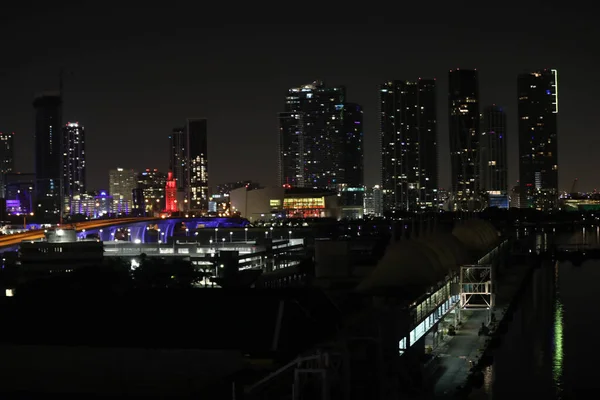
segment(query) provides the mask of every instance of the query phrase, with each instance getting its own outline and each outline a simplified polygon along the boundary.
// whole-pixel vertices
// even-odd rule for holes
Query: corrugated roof
[[[357,287],[357,291],[368,291],[390,289],[410,289],[410,292],[431,286],[444,279],[451,271],[455,271],[462,265],[472,262],[470,251],[483,252],[488,251],[500,241],[498,232],[490,222],[483,220],[470,220],[462,222],[454,228],[452,234],[435,234],[414,240],[402,241],[390,245],[375,269]]]
[[[470,250],[474,250],[480,252],[488,251],[499,242],[500,238],[498,232],[495,228],[489,221],[477,219],[462,222],[454,228],[452,234]]]
[[[459,265],[468,262],[468,256],[463,244],[450,234],[439,234],[416,240],[401,241],[391,245],[382,258],[373,272],[362,281],[356,289],[360,291],[367,291],[388,288],[401,287],[410,288],[431,286],[443,279],[452,270],[457,269]]]

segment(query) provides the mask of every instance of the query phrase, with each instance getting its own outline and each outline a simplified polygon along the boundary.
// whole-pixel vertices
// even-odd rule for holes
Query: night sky
[[[266,3],[260,8],[242,10],[235,1],[222,7],[196,2],[149,2],[146,8],[112,6],[110,2],[86,2],[63,5],[49,4],[29,9],[3,5],[0,15],[0,131],[16,132],[17,170],[25,172],[33,171],[33,96],[38,92],[57,89],[59,67],[64,66],[72,75],[65,77],[65,121],[78,121],[86,127],[89,189],[99,189],[107,187],[109,167],[167,169],[168,159],[167,136],[173,127],[183,126],[186,117],[208,117],[209,124],[210,185],[249,178],[270,186],[276,183],[278,127],[277,112],[282,111],[286,89],[320,79],[331,85],[347,85],[348,100],[364,105],[366,185],[378,184],[378,83],[390,79],[437,78],[441,186],[449,186],[447,112],[447,72],[454,67],[479,69],[482,106],[494,103],[505,107],[509,121],[509,180],[511,187],[517,181],[516,82],[517,73],[544,68],[559,69],[559,186],[568,191],[574,178],[579,177],[579,191],[600,187],[598,176],[600,135],[598,124],[600,74],[597,69],[600,31],[593,12],[569,1],[567,6],[553,7],[550,2],[419,1],[412,6],[364,6],[351,2],[334,2],[329,9],[309,3]]]

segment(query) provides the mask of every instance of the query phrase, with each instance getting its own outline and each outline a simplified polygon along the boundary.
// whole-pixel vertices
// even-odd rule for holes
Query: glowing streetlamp
[[[232,240],[233,232],[231,232],[229,233],[230,239],[230,241],[232,244]]]
[[[222,244],[223,242],[222,246],[224,249],[225,245],[225,240],[226,240],[224,236],[222,239]]]
[[[247,227],[244,229],[245,233],[245,242],[249,241],[248,240],[248,229]]]

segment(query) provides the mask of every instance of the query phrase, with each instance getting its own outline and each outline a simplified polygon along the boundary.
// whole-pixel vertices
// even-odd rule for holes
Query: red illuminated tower
[[[178,212],[176,196],[177,192],[177,183],[173,176],[173,172],[168,172],[166,185],[165,190],[165,197],[166,201],[165,212]]]

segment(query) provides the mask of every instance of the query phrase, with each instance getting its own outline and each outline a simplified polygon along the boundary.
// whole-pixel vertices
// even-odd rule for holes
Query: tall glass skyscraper
[[[173,174],[173,178],[176,182],[178,195],[179,211],[206,211],[208,207],[209,192],[208,179],[208,143],[207,120],[203,118],[188,118],[184,128],[175,128],[169,137],[170,142],[169,169]]]
[[[384,210],[393,210],[414,211],[433,207],[437,202],[438,178],[437,130],[436,95],[436,85],[434,79],[420,79],[415,82],[397,80],[380,84],[380,135],[382,159],[381,170]]]
[[[187,161],[189,166],[187,169],[187,176],[188,186],[186,200],[190,203],[189,210],[208,210],[209,191],[208,182],[208,143],[207,120],[202,118],[191,118],[187,120],[186,130],[187,136]]]
[[[69,122],[63,128],[63,141],[64,145],[63,156],[63,188],[66,204],[70,204],[70,200],[75,196],[84,194],[86,191],[86,164],[85,141],[85,129],[77,122],[73,123]]]
[[[61,190],[63,175],[62,167],[63,153],[62,110],[62,99],[59,93],[47,93],[37,97],[33,103],[35,110],[35,167],[36,181],[35,185],[36,195],[36,213],[40,216],[45,216],[51,219],[59,217],[62,205],[62,190]]]
[[[480,144],[481,171],[481,190],[487,193],[490,206],[508,207],[508,179],[507,175],[508,169],[507,160],[506,115],[503,109],[495,105],[485,107],[483,114],[483,121]]]
[[[5,176],[6,174],[14,172],[14,133],[4,133],[0,132],[0,198],[6,198],[5,193],[6,187],[5,189],[6,181]]]
[[[558,144],[557,140],[558,92],[558,72],[554,69],[546,69],[534,72],[518,75],[519,150],[520,207],[542,210],[551,210],[556,208],[558,204]]]
[[[186,128],[174,128],[172,132],[169,136],[169,169],[173,174],[173,178],[176,182],[177,189],[180,191],[184,191],[186,184],[187,175],[186,172],[187,165],[186,142],[186,133],[185,135]]]
[[[289,89],[286,99],[285,111],[279,114],[280,131],[279,142],[279,184],[299,187],[322,188],[336,190],[345,185],[362,184],[362,156],[363,152],[362,141],[362,109],[358,104],[346,103],[346,91],[344,87],[328,87],[322,82],[316,81],[311,84]]]
[[[470,209],[477,206],[474,201],[479,200],[480,180],[480,157],[479,153],[480,131],[479,91],[478,72],[474,70],[457,69],[449,71],[449,128],[452,192],[457,208],[462,209]]]

